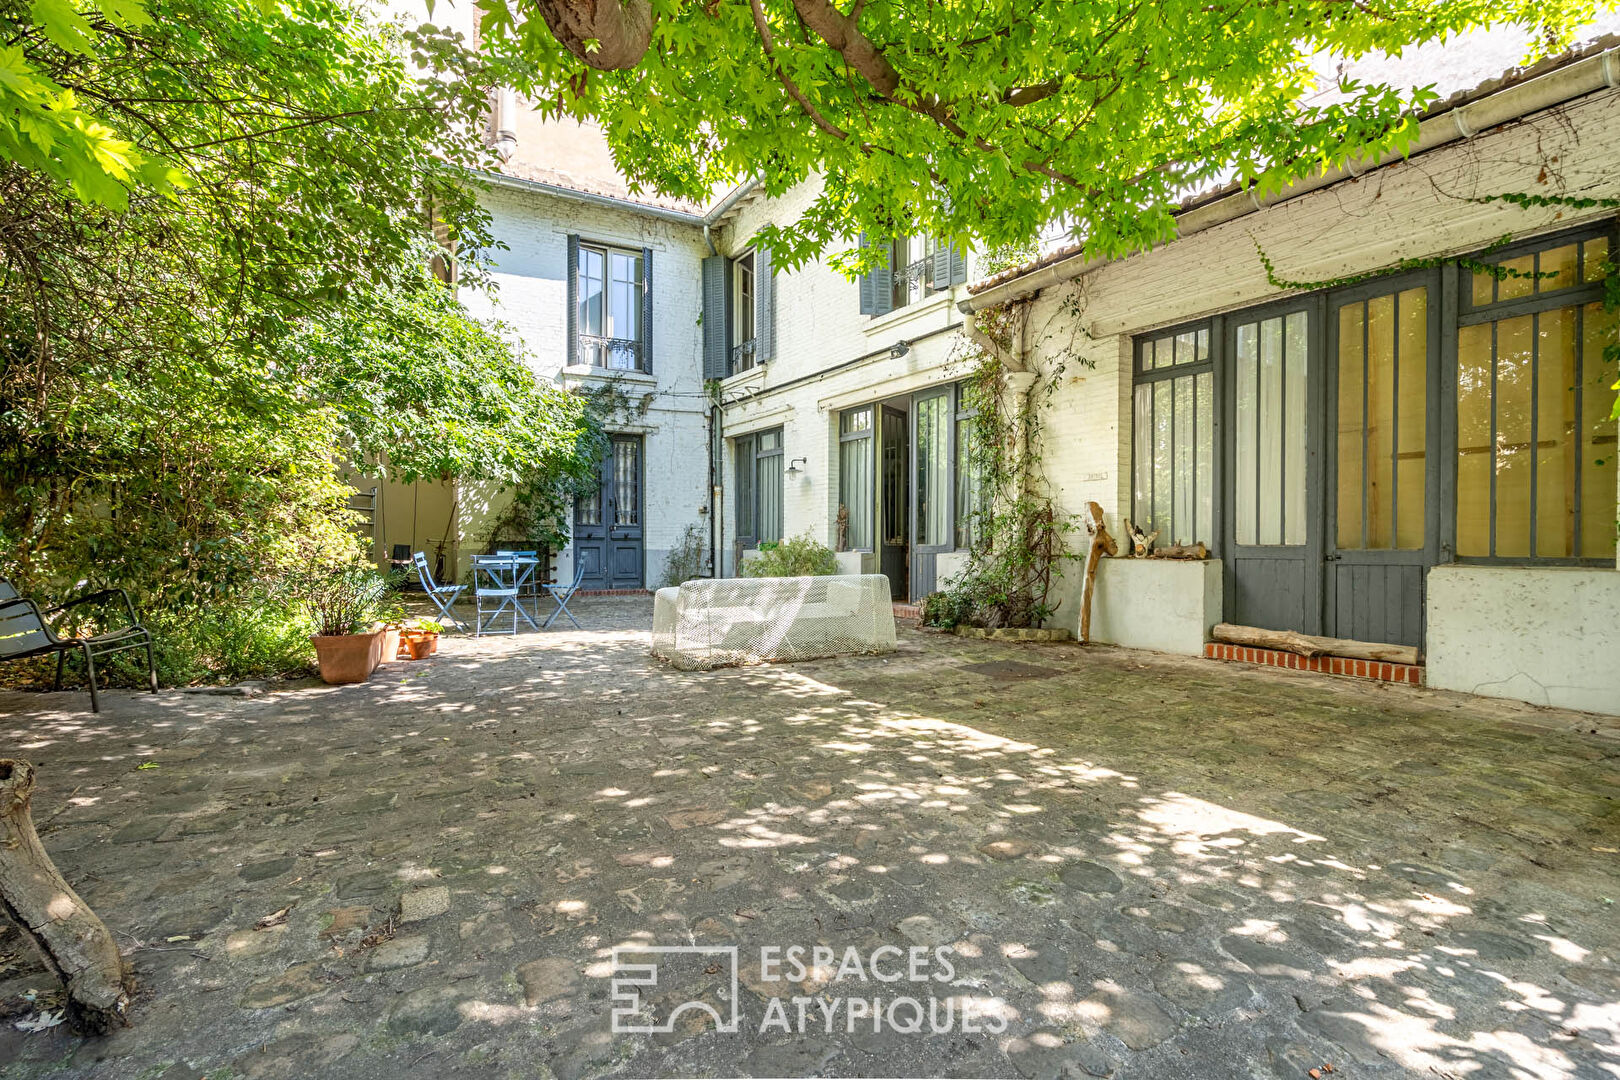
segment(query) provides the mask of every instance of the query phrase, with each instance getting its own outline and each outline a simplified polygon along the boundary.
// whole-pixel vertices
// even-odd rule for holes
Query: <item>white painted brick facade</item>
[[[1032,304],[1029,335],[1037,363],[1049,367],[1064,346],[1094,366],[1070,360],[1045,415],[1041,457],[1047,481],[1062,510],[1077,515],[1091,499],[1102,505],[1114,530],[1130,500],[1132,336],[1161,327],[1251,306],[1286,294],[1269,283],[1256,248],[1264,249],[1284,280],[1329,280],[1393,267],[1404,259],[1425,259],[1476,251],[1509,233],[1522,238],[1614,214],[1612,210],[1527,209],[1469,200],[1506,191],[1620,197],[1620,92],[1604,91],[1352,180],[1310,193],[1096,270],[1076,282],[1050,288]],[[783,531],[832,542],[836,507],[836,410],[960,378],[956,332],[930,337],[898,360],[882,354],[890,345],[960,321],[954,297],[874,320],[859,315],[856,287],[821,261],[778,278],[778,355],[762,372],[746,372],[727,381],[727,398],[745,398],[724,410],[726,436],[782,424],[787,458],[809,458],[803,475],[786,483]],[[729,251],[741,250],[752,232],[768,220],[790,220],[814,192],[807,187],[778,200],[746,203],[726,237]],[[1059,583],[1057,624],[1075,630],[1079,612],[1077,566]],[[736,524],[729,499],[725,519],[728,546]],[[1062,309],[1079,292],[1079,319]]]

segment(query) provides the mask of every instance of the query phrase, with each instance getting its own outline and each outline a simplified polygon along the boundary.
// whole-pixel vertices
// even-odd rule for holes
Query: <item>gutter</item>
[[[707,241],[709,229],[759,186],[758,178],[751,178],[738,185],[711,209],[701,214],[664,208],[544,182],[479,170],[473,174],[493,187],[542,194],[595,206],[630,212],[703,229]]]
[[[1392,152],[1372,163],[1353,161],[1325,173],[1301,179],[1276,195],[1259,197],[1250,189],[1239,190],[1192,206],[1176,214],[1177,236],[1168,243],[1215,227],[1398,162],[1474,136],[1491,129],[1602,90],[1620,88],[1620,49],[1610,49],[1422,120],[1418,139],[1405,154]],[[1052,286],[1077,278],[1116,260],[1085,256],[1084,251],[994,286],[959,303],[959,310],[968,315],[985,308],[1031,297]]]

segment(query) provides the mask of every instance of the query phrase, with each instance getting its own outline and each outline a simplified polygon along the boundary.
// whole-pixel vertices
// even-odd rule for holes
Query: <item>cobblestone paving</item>
[[[9,928],[0,933],[0,1071],[9,1078],[558,1077],[689,1075],[1280,1077],[1335,1076],[1616,1077],[1620,1058],[1620,730],[1594,718],[1427,692],[1113,650],[964,641],[905,630],[895,655],[697,674],[671,671],[646,656],[647,598],[598,598],[577,604],[587,631],[449,642],[436,660],[386,667],[363,687],[305,687],[249,699],[115,693],[97,717],[80,695],[0,695],[0,748],[39,764],[35,817],[60,868],[126,943],[141,986],[129,1028],[101,1041],[16,1030],[25,991],[48,986]],[[613,946],[740,945],[739,1032],[723,1033],[691,1009],[662,1034],[613,1034],[609,1022]],[[671,962],[642,994],[656,1020],[689,998],[730,1009],[726,964]],[[941,1034],[847,1025],[848,1001],[911,995],[956,1010]],[[890,956],[949,945],[949,982],[862,982],[845,961]],[[836,957],[793,984],[763,979],[759,947],[821,944]],[[815,992],[841,1002],[830,1032],[815,1004],[803,1035],[765,1022],[772,1004]]]

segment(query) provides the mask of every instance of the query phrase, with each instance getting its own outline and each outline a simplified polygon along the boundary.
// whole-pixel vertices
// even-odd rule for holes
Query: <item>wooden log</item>
[[[1201,541],[1190,545],[1174,545],[1153,550],[1150,557],[1163,559],[1202,560],[1208,558],[1208,549]]]
[[[1124,522],[1125,531],[1131,542],[1132,548],[1132,556],[1137,557],[1147,557],[1151,547],[1159,534],[1158,529],[1150,534],[1145,533],[1129,519]]]
[[[1088,534],[1092,539],[1087,558],[1081,610],[1079,639],[1081,643],[1088,643],[1091,612],[1097,565],[1104,552],[1110,556],[1116,555],[1118,550],[1117,542],[1108,532],[1104,524],[1102,507],[1097,503],[1092,501],[1087,503],[1087,515],[1084,522]]]
[[[1414,664],[1419,663],[1419,650],[1413,646],[1355,641],[1223,623],[1215,626],[1211,633],[1213,640],[1219,642],[1287,651],[1308,657],[1326,655],[1393,663]]]
[[[30,808],[35,773],[30,763],[0,758],[0,908],[35,945],[49,968],[64,985],[67,996],[64,1018],[71,1029],[80,1034],[102,1034],[124,1023],[132,983],[115,941],[102,922],[63,879],[44,850],[31,819]]]

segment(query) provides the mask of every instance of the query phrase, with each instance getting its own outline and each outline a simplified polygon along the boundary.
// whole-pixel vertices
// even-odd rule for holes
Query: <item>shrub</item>
[[[693,579],[705,576],[708,564],[708,534],[700,523],[691,523],[686,526],[680,539],[667,555],[662,581],[662,587],[674,587]]]
[[[837,560],[832,550],[807,534],[774,543],[761,543],[758,557],[744,564],[742,574],[746,577],[832,576],[838,573]]]

